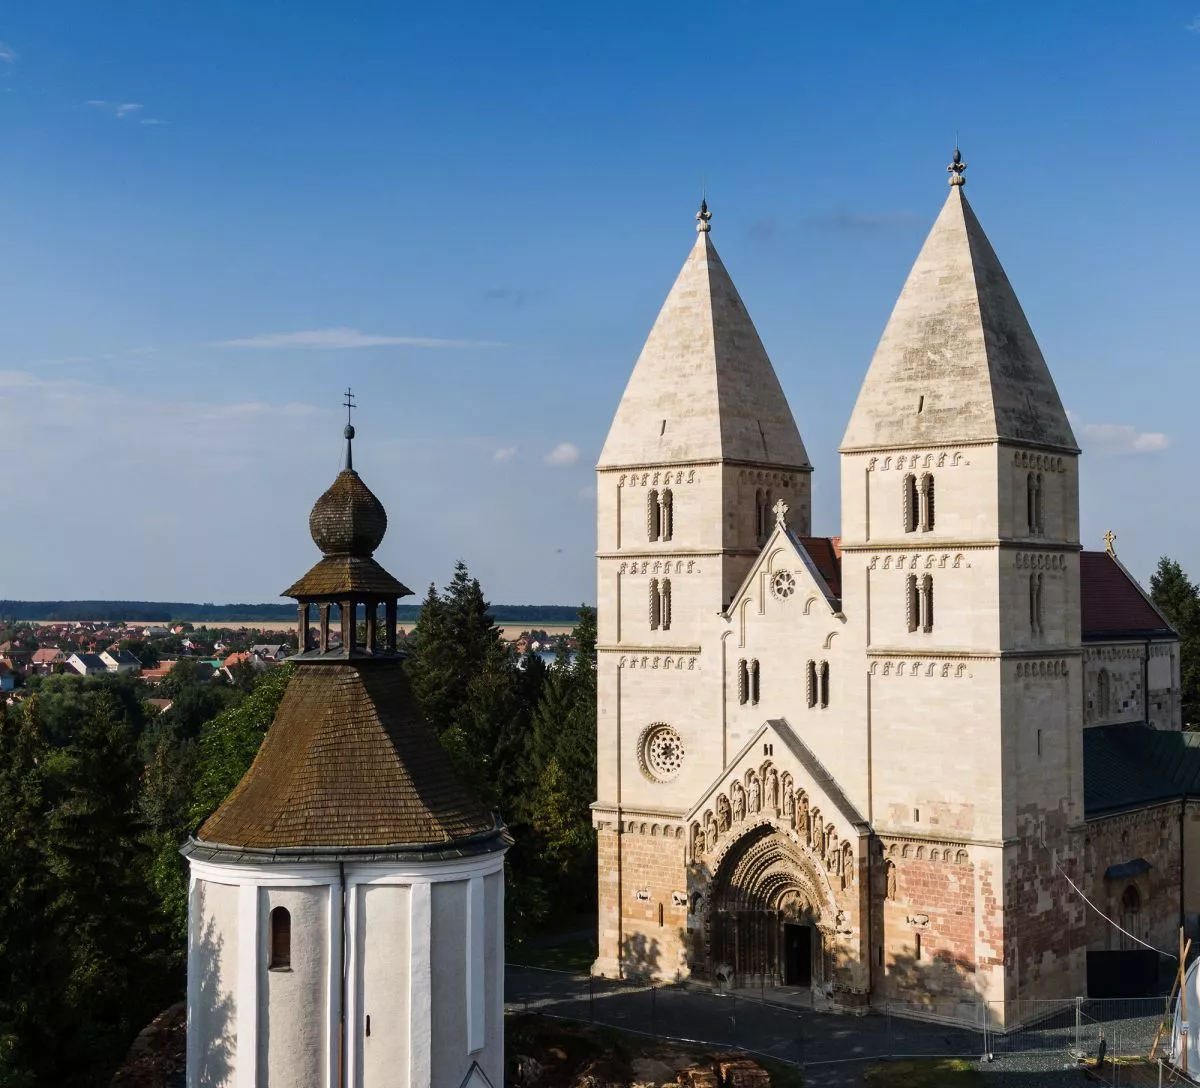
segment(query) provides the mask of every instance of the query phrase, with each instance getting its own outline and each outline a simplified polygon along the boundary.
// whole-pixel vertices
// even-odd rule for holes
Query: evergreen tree
[[[1181,659],[1180,663],[1182,716],[1185,729],[1200,727],[1200,588],[1191,582],[1178,562],[1163,555],[1150,581],[1151,598],[1179,634],[1181,642]]]

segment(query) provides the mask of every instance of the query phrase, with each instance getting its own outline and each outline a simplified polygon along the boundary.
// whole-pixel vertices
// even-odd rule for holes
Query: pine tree
[[[1178,562],[1163,555],[1150,581],[1151,597],[1178,633],[1181,641],[1180,661],[1182,717],[1185,729],[1200,726],[1200,588],[1191,582]]]

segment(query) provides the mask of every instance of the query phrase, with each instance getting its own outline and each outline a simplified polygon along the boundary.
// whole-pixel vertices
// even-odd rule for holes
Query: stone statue
[[[802,795],[800,807],[800,819],[801,829],[804,839],[807,844],[811,845],[811,827],[809,805],[807,795]]]
[[[729,830],[731,819],[731,813],[730,804],[724,793],[718,797],[717,806],[717,824],[719,832],[725,832]]]
[[[794,818],[795,812],[794,797],[792,789],[789,787],[784,790],[783,799],[783,814],[785,818]]]
[[[757,775],[751,778],[749,789],[749,811],[752,813],[758,813],[760,806],[760,787]]]
[[[718,841],[718,828],[717,823],[710,809],[706,814],[706,850],[711,851],[715,848]]]
[[[896,900],[897,892],[897,886],[896,865],[889,860],[887,863],[886,874],[886,895],[888,899]]]
[[[774,811],[778,812],[779,804],[779,784],[777,772],[773,767],[769,773],[768,784],[768,806]]]
[[[693,822],[691,826],[691,850],[694,858],[700,856],[704,851],[704,843],[701,826],[699,822]]]
[[[741,822],[745,817],[745,792],[740,783],[734,782],[731,787],[734,821]]]

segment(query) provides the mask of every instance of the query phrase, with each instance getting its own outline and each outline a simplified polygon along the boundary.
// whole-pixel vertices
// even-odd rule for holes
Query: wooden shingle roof
[[[249,848],[438,846],[492,832],[501,837],[502,826],[458,779],[441,744],[419,713],[400,660],[354,663],[306,663],[298,667],[252,766],[232,793],[195,835],[203,843]]]

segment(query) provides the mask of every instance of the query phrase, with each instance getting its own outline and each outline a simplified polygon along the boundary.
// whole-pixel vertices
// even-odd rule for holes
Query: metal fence
[[[526,1012],[627,1030],[660,1038],[740,1050],[800,1066],[898,1058],[951,1057],[1006,1061],[1019,1057],[1023,1065],[1059,1069],[1083,1059],[1094,1060],[1103,1038],[1108,1059],[1134,1055],[1148,1056],[1161,1028],[1165,1027],[1158,1054],[1168,1050],[1170,1025],[1166,998],[1111,999],[1010,1002],[1004,1011],[997,1002],[961,1001],[882,1004],[857,1013],[818,1011],[808,995],[791,998],[768,989],[730,991],[691,981],[672,983],[608,979],[509,965],[506,975],[506,1012]],[[1008,1028],[998,1029],[1007,1011]]]

